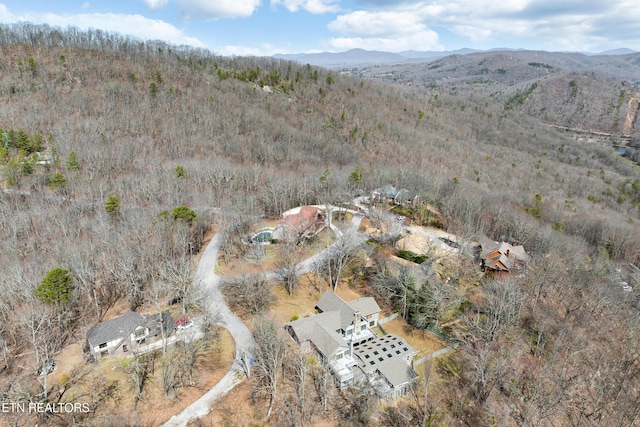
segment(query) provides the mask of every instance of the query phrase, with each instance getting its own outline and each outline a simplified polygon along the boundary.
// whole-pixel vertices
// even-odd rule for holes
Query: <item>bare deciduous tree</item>
[[[269,406],[267,412],[267,417],[270,417],[276,401],[284,361],[286,356],[287,342],[287,337],[284,336],[284,330],[275,319],[264,316],[259,316],[254,321],[253,333],[255,340],[255,362],[253,370],[255,380],[254,395],[265,394],[269,400]]]
[[[243,274],[225,280],[223,291],[230,306],[241,313],[248,314],[258,314],[267,309],[271,305],[275,298],[271,291],[271,286],[267,280],[261,275],[248,275]]]

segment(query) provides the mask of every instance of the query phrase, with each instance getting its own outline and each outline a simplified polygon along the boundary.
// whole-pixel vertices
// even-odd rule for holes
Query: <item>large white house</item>
[[[379,336],[371,329],[377,326],[380,308],[373,297],[360,298],[348,303],[329,290],[321,297],[316,306],[319,314],[289,322],[284,327],[301,347],[316,351],[332,372],[340,389],[345,389],[360,381],[368,381],[380,397],[396,397],[404,394],[417,377],[411,365],[416,351],[401,338],[391,334]]]

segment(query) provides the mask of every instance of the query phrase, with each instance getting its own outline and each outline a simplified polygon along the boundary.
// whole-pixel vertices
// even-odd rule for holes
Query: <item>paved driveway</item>
[[[220,276],[215,273],[218,253],[225,234],[223,231],[216,234],[202,254],[194,280],[194,286],[203,288],[205,305],[214,323],[227,329],[233,337],[236,347],[236,357],[233,366],[223,379],[199,399],[178,414],[173,416],[164,425],[168,427],[186,426],[188,422],[205,415],[210,412],[211,405],[218,399],[229,391],[244,379],[244,371],[241,361],[242,352],[246,351],[246,357],[250,359],[254,348],[254,340],[250,331],[246,326],[227,306],[220,289]]]

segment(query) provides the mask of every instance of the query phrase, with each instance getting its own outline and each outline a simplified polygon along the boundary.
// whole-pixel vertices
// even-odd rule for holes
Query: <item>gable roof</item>
[[[150,329],[150,335],[157,335],[162,333],[162,328],[167,333],[171,333],[174,329],[176,325],[170,312],[165,310],[161,312],[153,314],[145,314],[143,315],[145,322],[144,326]],[[188,316],[186,319],[188,320]]]
[[[319,311],[323,313],[331,313],[334,318],[339,319],[339,328],[346,330],[353,322],[355,314],[358,313],[360,317],[365,317],[371,314],[380,312],[380,308],[374,298],[370,297],[363,297],[355,300],[348,303],[331,291],[326,291],[316,305]]]
[[[397,203],[412,202],[415,196],[415,195],[408,190],[403,188],[398,191],[393,200]]]
[[[419,376],[412,367],[403,360],[399,358],[392,358],[380,363],[377,367],[377,369],[387,380],[393,387],[398,387],[413,380]]]
[[[288,215],[279,220],[278,223],[289,227],[293,230],[299,233],[303,232],[311,226],[319,222],[318,215],[319,210],[317,207],[309,206],[301,206],[301,207],[298,213]]]
[[[326,291],[317,303],[316,306],[321,312],[325,312],[338,311],[342,309],[346,305],[345,301],[341,299],[338,295],[330,291]]]
[[[132,311],[130,311],[121,316],[101,323],[91,328],[87,333],[87,340],[92,348],[101,344],[124,338],[131,334],[137,327],[145,325],[145,320],[143,316]]]
[[[340,327],[340,317],[335,316],[335,312],[328,312],[290,322],[285,325],[295,333],[295,337],[299,343],[310,341],[323,356],[328,357],[332,355],[341,347],[347,348],[348,344],[341,335],[336,332]]]
[[[315,323],[313,331],[313,344],[321,354],[327,358],[331,358],[340,348],[347,349],[348,345],[345,339],[341,335],[319,323]]]
[[[373,190],[372,194],[376,195],[377,194],[385,197],[391,199],[395,198],[398,192],[398,190],[393,186],[389,184],[386,185],[380,188]]]
[[[514,246],[506,242],[498,242],[487,240],[481,243],[482,250],[480,256],[484,261],[486,268],[507,271],[513,268],[516,261],[527,262],[531,259],[525,251],[523,246],[514,244]]]
[[[363,297],[352,301],[351,300],[348,304],[351,308],[359,312],[361,316],[365,317],[372,314],[378,313],[380,312],[380,308],[376,301],[373,297]]]

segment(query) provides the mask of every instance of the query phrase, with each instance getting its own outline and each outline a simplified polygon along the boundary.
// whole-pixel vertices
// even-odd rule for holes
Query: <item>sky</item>
[[[440,51],[467,48],[479,49],[506,48],[557,51],[598,52],[626,47],[640,52],[640,8],[637,0],[446,0],[432,1],[410,0],[107,0],[96,1],[50,0],[0,0],[0,23],[30,22],[64,28],[71,26],[83,29],[99,29],[133,36],[142,40],[161,40],[174,45],[186,45],[208,49],[220,55],[244,55],[267,56],[290,53],[339,52],[355,48],[392,52],[416,51]]]

